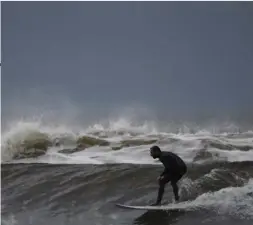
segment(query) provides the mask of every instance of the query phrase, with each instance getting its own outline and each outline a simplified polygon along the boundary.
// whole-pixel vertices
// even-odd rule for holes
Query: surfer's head
[[[150,154],[155,160],[155,158],[159,158],[161,153],[161,151],[159,147],[157,146],[152,146],[150,149]]]

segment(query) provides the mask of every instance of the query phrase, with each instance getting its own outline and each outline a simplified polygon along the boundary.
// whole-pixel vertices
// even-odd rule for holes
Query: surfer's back
[[[173,170],[177,170],[186,169],[186,166],[184,162],[179,156],[172,152],[168,151],[162,151],[160,156],[159,158],[161,162],[162,162],[166,169]]]

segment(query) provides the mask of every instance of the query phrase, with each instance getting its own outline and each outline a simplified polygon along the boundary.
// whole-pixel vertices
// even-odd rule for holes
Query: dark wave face
[[[81,132],[60,131],[31,124],[22,124],[5,133],[2,137],[2,166],[1,213],[3,225],[11,224],[24,225],[32,224],[41,225],[84,225],[117,225],[121,224],[156,225],[178,224],[183,225],[208,224],[217,225],[253,224],[253,131],[214,133],[208,131],[184,132],[162,132],[151,126],[132,127],[124,122],[120,128],[118,124],[107,129],[98,125]],[[163,211],[132,210],[119,208],[114,203],[119,203],[135,205],[149,205],[155,202],[157,195],[158,187],[157,178],[163,169],[162,164],[149,156],[149,148],[154,144],[159,145],[163,151],[171,151],[177,154],[187,163],[188,171],[179,183],[181,202],[173,204],[174,197],[171,186],[167,184],[163,201]],[[168,210],[170,206],[178,209]]]
[[[161,172],[161,168],[156,166],[142,166],[129,164],[101,165],[73,165],[17,164],[2,165],[2,224],[22,224],[112,224],[192,224],[203,222],[210,224],[240,224],[251,224],[253,220],[253,162],[239,162],[237,163],[213,163],[205,165],[189,165],[189,170],[186,176],[180,183],[182,199],[191,201],[182,206],[182,210],[170,212],[124,210],[116,207],[115,202],[138,205],[147,205],[155,201],[157,190],[156,176]],[[171,202],[173,196],[171,188],[168,184],[164,198],[164,202]]]

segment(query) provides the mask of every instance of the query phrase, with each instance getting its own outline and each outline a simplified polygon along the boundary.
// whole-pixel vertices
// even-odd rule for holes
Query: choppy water
[[[88,224],[160,224],[241,224],[253,224],[253,132],[249,131],[237,132],[212,132],[208,131],[186,132],[164,132],[145,126],[134,129],[124,123],[121,127],[105,128],[97,125],[88,129],[81,134],[62,129],[51,129],[32,124],[22,123],[2,135],[2,213],[2,224]],[[46,154],[36,158],[13,160],[7,151],[17,151],[4,146],[9,141],[20,140],[26,134],[36,131],[47,132],[52,138],[66,136],[71,137],[86,134],[105,139],[111,143],[123,140],[142,139],[142,140],[157,139],[157,143],[162,149],[175,152],[185,160],[188,166],[188,174],[180,181],[180,191],[182,199],[187,201],[177,205],[181,210],[171,212],[165,211],[145,211],[121,209],[115,206],[115,202],[130,204],[141,205],[153,203],[156,198],[158,185],[156,179],[163,169],[161,164],[149,157],[149,145],[144,145],[125,147],[116,151],[112,150],[110,146],[96,146],[70,154],[58,153],[64,146],[51,147]],[[173,198],[172,190],[169,184],[165,190],[164,203],[170,203]]]

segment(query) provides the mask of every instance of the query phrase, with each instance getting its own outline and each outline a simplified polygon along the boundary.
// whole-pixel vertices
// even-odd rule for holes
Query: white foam
[[[209,132],[201,131],[195,134],[185,133],[176,133],[178,134],[160,132],[155,124],[151,122],[147,122],[136,124],[125,118],[119,118],[118,120],[110,121],[106,124],[98,123],[86,129],[70,128],[63,125],[52,126],[45,126],[42,122],[38,120],[34,122],[19,121],[18,123],[14,123],[9,130],[2,135],[2,141],[1,145],[3,161],[10,160],[12,152],[4,146],[11,140],[13,143],[23,141],[27,134],[34,132],[40,132],[48,134],[52,138],[65,136],[75,139],[81,135],[86,135],[90,132],[102,131],[106,132],[117,131],[113,135],[105,139],[111,142],[118,142],[122,140],[133,138],[131,132],[135,133],[134,138],[148,139],[153,139],[155,136],[163,139],[159,145],[163,150],[175,152],[187,162],[192,162],[197,153],[203,146],[201,140],[205,139],[222,142],[225,144],[231,144],[252,146],[252,136],[247,136],[247,138],[241,133],[237,139],[237,134],[230,138],[229,136],[217,134],[215,135]],[[36,159],[30,159],[22,160],[22,162],[45,163],[78,163],[88,164],[93,163],[97,164],[110,163],[122,163],[145,164],[157,164],[149,155],[149,149],[151,145],[142,145],[144,146],[127,147],[117,151],[111,150],[110,147],[93,147],[80,152],[77,152],[69,155],[57,153],[58,149],[52,148],[48,150],[47,154]],[[218,157],[223,160],[224,159],[231,162],[249,160],[253,160],[253,150],[247,151],[243,151],[235,150],[231,151],[222,150],[213,148],[209,148],[208,151],[215,154],[218,153]],[[117,134],[118,131],[123,131],[127,133],[125,135]],[[170,138],[179,140],[176,142],[170,142]],[[251,131],[244,134],[251,135]],[[62,148],[69,148],[69,146],[62,146]],[[20,160],[16,162],[21,162]]]
[[[227,161],[232,162],[252,161],[253,161],[253,150],[246,151],[234,150],[227,150],[213,149],[209,149],[209,152],[215,153],[219,155],[219,158],[224,159]]]
[[[149,149],[151,145],[144,145],[142,146],[138,146],[122,148],[123,149],[115,151],[108,147],[97,147],[95,146],[82,151],[71,154],[64,154],[58,153],[56,149],[50,149],[46,155],[33,159],[19,160],[15,162],[40,163],[51,163],[55,164],[59,163],[78,164],[94,164],[117,163],[144,164],[162,164],[150,157]],[[230,150],[223,150],[213,148],[207,150],[214,154],[219,154],[212,160],[225,160],[229,162],[244,161],[248,161],[253,160],[253,150],[248,151]],[[177,146],[168,144],[166,145],[159,145],[162,149],[174,152],[178,154],[185,162],[192,163],[197,151],[196,152],[198,142],[194,142],[192,146],[188,147],[183,146],[179,145]]]
[[[219,214],[228,214],[234,216],[245,217],[249,219],[253,219],[253,179],[251,179],[245,186],[241,187],[228,187],[212,193],[206,193],[201,195],[192,201],[179,203],[167,206],[162,206],[159,208],[164,210],[173,208],[190,210],[198,208],[203,208],[215,210]]]

